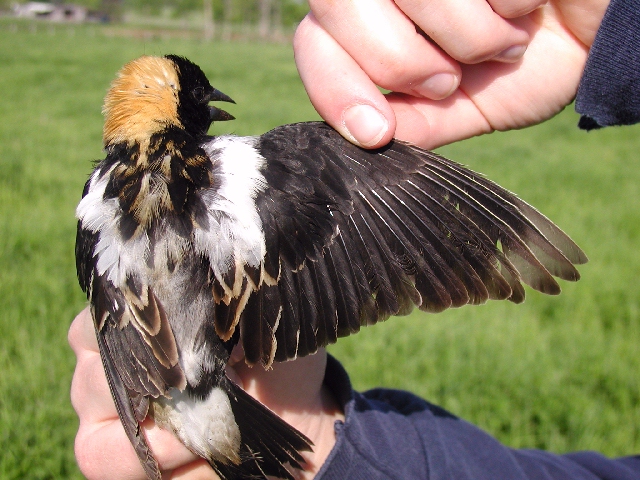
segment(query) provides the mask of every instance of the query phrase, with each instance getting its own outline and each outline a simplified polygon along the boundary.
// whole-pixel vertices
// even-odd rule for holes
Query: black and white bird
[[[522,283],[550,295],[561,291],[554,277],[574,281],[580,277],[574,265],[586,262],[585,254],[559,228],[532,207],[494,183],[450,160],[398,140],[371,152],[352,145],[326,124],[318,122],[283,125],[257,137],[207,136],[211,122],[234,117],[208,103],[233,100],[212,87],[200,68],[185,58],[168,54],[164,57],[144,56],[124,66],[108,91],[103,109],[106,158],[96,165],[77,208],[78,226],[76,249],[78,278],[89,299],[103,363],[119,416],[149,478],[160,479],[159,469],[138,424],[150,413],[161,427],[173,431],[190,450],[208,460],[221,478],[293,477],[285,467],[301,468],[301,451],[313,448],[310,441],[230,381],[224,371],[232,346],[242,343],[248,363],[269,368],[273,363],[311,354],[319,348],[391,316],[408,314],[415,306],[428,313],[499,298],[521,303],[525,295]]]

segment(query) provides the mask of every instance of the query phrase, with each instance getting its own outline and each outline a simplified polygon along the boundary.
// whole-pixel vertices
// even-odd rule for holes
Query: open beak
[[[234,120],[235,117],[223,110],[213,106],[209,106],[210,116],[210,121],[223,121]],[[213,87],[208,96],[208,101],[222,101],[231,103],[235,103],[231,98]]]

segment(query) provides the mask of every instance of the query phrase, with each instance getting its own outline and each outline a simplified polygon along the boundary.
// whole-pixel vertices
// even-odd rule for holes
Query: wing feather
[[[422,300],[413,283],[402,267],[399,249],[396,245],[396,240],[388,228],[380,218],[374,218],[375,212],[368,203],[365,208],[359,209],[359,213],[352,216],[371,259],[373,268],[372,282],[379,282],[380,288],[375,293],[376,301],[383,316],[398,315],[406,315],[412,310],[414,305],[420,305]],[[434,291],[440,301],[448,306],[451,304],[451,297],[442,284],[438,281],[438,285],[434,285]]]
[[[460,208],[465,211],[465,206],[480,214],[487,228],[501,228],[501,240],[512,256],[517,256],[527,263],[531,263],[534,271],[540,271],[542,264],[531,250],[545,255],[544,269],[554,275],[567,280],[575,280],[580,277],[574,266],[562,252],[550,242],[517,205],[523,203],[516,197],[478,175],[474,175],[467,171],[462,171],[460,167],[450,162],[445,165],[441,157],[433,156],[433,160],[430,164],[429,175],[424,171],[419,172],[421,176],[427,177],[430,181],[441,185],[461,200]],[[533,288],[538,284],[542,288],[548,288],[555,291],[555,286],[545,286],[547,282],[551,285],[556,282],[546,275],[544,279],[532,280]],[[556,228],[548,227],[547,232],[555,232]],[[469,211],[469,216],[474,215]]]
[[[336,294],[335,289],[328,271],[327,261],[323,259],[318,261],[312,261],[307,263],[315,292],[318,299],[318,318],[316,340],[319,345],[325,345],[333,343],[337,340],[337,327],[339,320],[337,313]]]
[[[273,361],[276,349],[276,339],[275,334],[281,315],[281,305],[277,285],[264,285],[249,298],[243,314],[246,318],[261,319],[252,323],[249,328],[248,322],[240,322],[240,332],[245,348],[245,359],[250,366],[259,363],[270,365]],[[286,350],[286,344],[281,347]]]
[[[343,226],[335,241],[330,244],[327,250],[326,263],[329,279],[334,288],[336,295],[336,332],[338,337],[346,336],[359,331],[360,327],[368,321],[377,321],[378,316],[374,298],[363,268],[363,262],[360,257],[360,253],[348,247],[352,241],[347,228]]]
[[[430,313],[470,303],[478,304],[490,299],[507,299],[517,303],[524,300],[523,282],[544,293],[557,294],[560,288],[553,276],[574,281],[580,277],[573,264],[585,263],[586,257],[569,237],[535,209],[492,182],[458,164],[432,153],[398,141],[375,151],[365,151],[343,140],[333,129],[319,122],[281,126],[260,137],[255,147],[267,161],[262,172],[269,186],[255,198],[263,228],[266,248],[265,271],[277,279],[278,295],[252,294],[281,307],[281,318],[273,335],[277,361],[311,353],[342,336],[357,332],[360,327],[410,312],[415,305]],[[245,331],[269,321],[254,315],[242,317]],[[274,312],[274,307],[262,305],[262,311]],[[265,358],[265,345],[259,357]]]
[[[485,302],[489,298],[506,298],[510,292],[509,286],[505,284],[488,255],[489,250],[481,250],[482,246],[479,242],[469,242],[465,245],[451,240],[453,235],[450,229],[445,229],[442,221],[437,221],[437,216],[432,212],[433,208],[427,208],[400,188],[392,189],[388,188],[381,194],[381,199],[389,215],[394,216],[394,220],[407,238],[403,244],[412,246],[411,252],[416,271],[415,276],[418,289],[422,295],[429,284],[428,273],[433,272],[446,283],[446,287],[452,297],[452,307],[458,307],[467,303],[478,304]],[[477,272],[487,272],[483,279]],[[426,306],[420,305],[420,309],[427,310]],[[402,206],[394,208],[393,204]]]
[[[282,258],[282,263],[280,279],[277,286],[281,303],[281,317],[278,328],[276,332],[277,344],[277,349],[276,358],[280,361],[287,359],[292,359],[298,356],[299,348],[301,316],[299,312],[300,307],[298,294],[295,289],[296,284],[294,278],[294,268],[289,263],[286,258]],[[253,328],[248,326],[245,328]]]
[[[98,344],[107,380],[117,411],[126,434],[134,449],[148,478],[155,480],[162,479],[158,463],[155,459],[141,430],[139,423],[145,418],[148,407],[148,399],[141,400],[136,396],[132,396],[130,391],[124,384],[113,361],[113,353],[106,344],[102,335],[97,332]]]
[[[310,268],[305,264],[295,273],[296,285],[295,289],[298,294],[298,301],[300,304],[300,334],[298,356],[304,356],[315,353],[318,347],[317,339],[318,323],[318,299],[313,284],[310,273]]]
[[[470,303],[482,303],[488,299],[508,299],[519,282],[505,281],[503,269],[510,272],[517,277],[515,269],[502,253],[496,249],[495,244],[484,231],[456,208],[448,206],[445,202],[410,182],[406,185],[398,186],[395,191],[397,198],[401,200],[415,216],[419,231],[436,252],[441,254],[460,276],[462,271],[468,275],[466,284],[468,292],[477,284],[476,275],[483,286],[478,286],[477,295],[470,295]],[[426,250],[426,258],[434,252]]]
[[[375,211],[379,213],[380,219],[393,235],[393,244],[397,246],[397,255],[406,258],[403,268],[414,280],[417,290],[423,298],[420,303],[416,302],[417,306],[426,311],[437,311],[439,306],[429,301],[430,292],[434,290],[434,280],[437,279],[451,299],[450,306],[455,307],[470,303],[470,294],[468,290],[479,289],[483,295],[487,290],[473,270],[464,269],[465,264],[459,261],[460,252],[451,253],[447,244],[437,237],[428,242],[413,222],[415,214],[405,208],[401,210],[392,207],[390,203],[397,200],[384,189],[380,193],[372,192],[371,201],[377,205]],[[426,233],[430,233],[434,230],[430,228]],[[443,251],[444,255],[440,254],[438,250]],[[438,244],[439,248],[433,246]]]

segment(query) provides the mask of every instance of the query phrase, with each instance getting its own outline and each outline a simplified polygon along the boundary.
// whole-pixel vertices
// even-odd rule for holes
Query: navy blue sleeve
[[[577,112],[582,115],[579,124],[580,128],[589,130],[606,126],[634,124],[640,122],[640,6],[637,0],[612,0],[608,8],[592,45],[578,90],[575,107]]]
[[[597,477],[602,479],[631,480],[636,480],[640,479],[640,456],[632,456],[619,458],[613,461],[596,452],[578,452],[567,454],[566,457],[594,473]]]
[[[635,480],[640,479],[640,457],[611,459],[594,452],[580,452],[567,455],[561,455],[539,450],[512,449],[505,446],[484,431],[436,406],[406,392],[377,389],[355,395],[354,407],[346,423],[339,428],[337,434],[340,445],[323,476],[316,477],[324,480],[349,478],[355,480],[419,479],[430,480]]]
[[[503,480],[640,480],[640,456],[611,459],[594,452],[581,452],[563,455],[537,450],[513,449],[505,446],[484,431],[440,408],[408,392],[385,389],[376,389],[361,393],[353,391],[347,374],[337,360],[329,355],[325,377],[325,384],[344,408],[345,422],[335,422],[336,444],[315,478],[319,480]]]

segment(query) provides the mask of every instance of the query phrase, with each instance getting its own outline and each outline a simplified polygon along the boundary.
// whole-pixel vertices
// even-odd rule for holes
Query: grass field
[[[590,263],[581,268],[583,279],[576,284],[563,283],[563,295],[550,299],[528,289],[527,303],[519,306],[496,302],[480,307],[469,307],[433,316],[418,313],[373,327],[340,342],[330,350],[345,364],[357,389],[382,386],[408,389],[482,427],[510,446],[544,448],[559,452],[593,448],[611,456],[640,452],[640,291],[636,284],[640,266],[640,191],[640,128],[632,127],[582,133],[575,127],[578,118],[570,108],[549,122],[527,130],[486,136],[443,148],[441,152],[488,175],[540,209],[570,234],[590,256]],[[93,160],[101,157],[101,100],[114,74],[123,63],[142,54],[175,53],[188,56],[201,65],[216,87],[237,100],[230,110],[239,120],[215,126],[214,131],[256,134],[283,123],[317,118],[297,77],[290,46],[245,44],[201,44],[196,42],[105,38],[98,29],[30,29],[0,24],[0,314],[0,479],[81,478],[74,462],[72,448],[77,422],[67,395],[75,360],[65,340],[68,324],[85,303],[75,277],[73,251],[75,236],[74,210]]]

